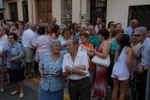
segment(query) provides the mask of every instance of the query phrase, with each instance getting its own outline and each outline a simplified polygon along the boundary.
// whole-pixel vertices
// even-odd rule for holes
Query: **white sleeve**
[[[66,72],[65,68],[67,64],[67,60],[65,54],[64,57],[62,65],[62,72]]]
[[[89,66],[89,58],[86,52],[83,52],[83,56],[82,65],[85,65],[86,66],[86,70],[88,70]]]

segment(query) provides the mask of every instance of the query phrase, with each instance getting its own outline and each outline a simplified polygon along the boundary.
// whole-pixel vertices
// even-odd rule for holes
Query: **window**
[[[13,3],[9,3],[10,11],[10,16],[12,21],[16,22],[18,19],[18,11],[17,2],[11,2]]]
[[[68,23],[72,21],[72,0],[61,0],[61,23],[67,25],[68,25]]]
[[[131,19],[136,18],[139,22],[139,26],[144,26],[148,28],[149,30],[150,28],[150,5],[141,5],[139,6],[131,6],[129,7],[129,11],[128,24],[129,24]]]

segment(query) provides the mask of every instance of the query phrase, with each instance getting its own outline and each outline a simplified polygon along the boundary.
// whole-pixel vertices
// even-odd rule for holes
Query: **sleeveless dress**
[[[130,79],[129,78],[129,71],[126,60],[127,58],[126,51],[125,53],[126,47],[124,47],[122,51],[121,52],[121,53],[115,62],[115,64],[114,64],[112,73],[111,77],[118,80],[122,81]]]
[[[107,69],[109,68],[100,65],[96,65],[96,73],[94,85],[93,90],[93,96],[95,96],[99,98],[103,98],[106,97],[106,83],[107,77],[106,79],[107,75]],[[102,52],[102,48],[103,44],[100,44],[98,48],[96,49],[98,52]]]

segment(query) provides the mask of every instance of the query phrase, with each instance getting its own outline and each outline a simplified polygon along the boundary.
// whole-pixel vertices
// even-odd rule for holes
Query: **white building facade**
[[[130,16],[129,14],[131,13],[129,13],[130,9],[128,9],[132,6],[140,6],[149,5],[150,7],[150,0],[107,0],[107,22],[112,20],[116,22],[116,23],[118,22],[122,23],[123,27],[125,28],[128,24],[128,20]]]
[[[6,1],[5,4],[4,9],[5,7],[5,12],[4,14],[6,19],[11,19],[11,13],[12,13],[10,8],[11,4],[12,3],[16,2],[17,8],[16,12],[18,12],[17,15],[16,14],[18,20],[27,20],[30,22],[36,23],[40,20],[38,19],[42,19],[46,22],[50,22],[53,17],[57,18],[57,22],[59,25],[68,23],[69,22],[85,23],[86,20],[89,19],[93,22],[96,20],[96,17],[104,17],[101,19],[104,19],[104,22],[108,23],[110,21],[115,21],[117,24],[118,22],[122,23],[123,28],[127,27],[128,24],[130,19],[134,18],[133,17],[130,12],[133,12],[129,10],[131,10],[132,6],[142,6],[146,5],[148,6],[143,8],[148,10],[146,10],[146,13],[149,9],[150,3],[150,0],[4,0]],[[26,6],[27,3],[27,9],[24,9]],[[102,10],[103,8],[101,7],[104,7],[104,10]],[[139,9],[143,10],[141,8],[137,8]],[[12,5],[15,6],[15,5],[16,4]],[[45,12],[45,13],[42,12],[46,11]],[[149,14],[145,15],[146,16]],[[147,22],[150,20],[146,21]],[[105,6],[104,4],[105,2]],[[26,15],[26,19],[25,17]]]

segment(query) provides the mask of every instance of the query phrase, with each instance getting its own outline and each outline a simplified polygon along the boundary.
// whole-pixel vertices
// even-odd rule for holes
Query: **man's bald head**
[[[139,23],[137,19],[132,19],[130,23],[133,29],[136,29],[134,28],[138,27],[138,26]]]
[[[34,31],[36,30],[36,24],[32,23],[29,23],[29,28]]]

